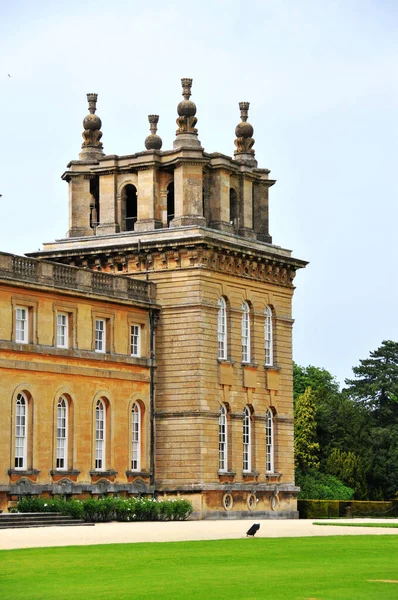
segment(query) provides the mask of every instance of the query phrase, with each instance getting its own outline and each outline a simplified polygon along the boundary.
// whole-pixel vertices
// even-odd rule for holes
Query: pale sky
[[[131,0],[58,2],[54,1],[2,0],[0,10],[0,250],[20,254],[37,250],[43,243],[64,237],[68,227],[68,189],[60,178],[69,160],[78,159],[81,143],[82,121],[87,112],[86,92],[98,92],[98,113],[102,120],[104,150],[108,154],[128,154],[143,150],[145,137],[149,134],[147,114],[160,114],[159,130],[164,150],[172,148],[176,127],[176,107],[181,98],[180,77],[193,77],[192,98],[197,106],[199,138],[206,151],[233,155],[234,130],[239,121],[238,101],[251,101],[249,120],[254,128],[256,158],[261,168],[269,168],[277,183],[270,191],[270,230],[275,244],[294,250],[293,255],[311,262],[306,269],[297,273],[294,306],[294,359],[301,365],[313,364],[330,370],[342,383],[356,364],[385,339],[398,340],[398,286],[396,277],[398,205],[397,162],[398,156],[398,3],[394,0],[265,0],[141,1]]]

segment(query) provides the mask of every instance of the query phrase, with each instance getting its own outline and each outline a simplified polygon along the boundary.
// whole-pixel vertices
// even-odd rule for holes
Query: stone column
[[[90,226],[90,206],[92,199],[90,191],[90,179],[82,175],[70,178],[69,185],[69,226],[68,237],[90,236],[93,235],[93,230]]]
[[[116,178],[114,173],[106,175],[101,175],[99,179],[99,189],[100,222],[97,228],[97,235],[116,233],[119,229],[119,228],[116,222]]]
[[[162,227],[162,223],[156,216],[157,188],[158,188],[157,179],[157,170],[153,167],[141,169],[138,172],[137,209],[138,207],[137,221],[135,225],[135,231],[145,231],[157,229]]]
[[[205,226],[205,219],[203,215],[203,170],[202,163],[197,164],[194,161],[180,164],[175,168],[174,175],[175,211],[175,217],[170,223],[170,227],[176,227],[184,225],[200,225]]]

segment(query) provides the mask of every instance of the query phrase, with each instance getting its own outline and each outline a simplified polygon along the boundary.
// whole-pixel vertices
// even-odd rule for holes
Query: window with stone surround
[[[251,359],[251,351],[250,319],[250,308],[248,302],[243,302],[242,307],[242,320],[241,324],[242,346],[242,362],[246,363],[250,363]]]
[[[95,319],[95,352],[104,353],[106,352],[106,319]]]
[[[141,357],[141,325],[131,324],[130,327],[130,350],[131,356],[137,357]]]
[[[19,343],[29,343],[29,311],[28,307],[18,306],[15,310],[15,341]]]
[[[69,315],[63,312],[59,312],[56,316],[56,324],[57,328],[56,337],[56,343],[57,347],[62,348],[69,348]]]
[[[249,407],[245,406],[243,413],[243,472],[251,472],[252,468],[252,459],[251,436],[251,413]]]
[[[131,460],[131,471],[141,471],[141,409],[138,403],[134,403],[131,412],[132,441]]]
[[[273,315],[271,307],[267,306],[265,310],[264,334],[265,354],[265,366],[273,366],[274,362],[273,357]]]
[[[57,434],[56,457],[56,470],[67,470],[68,466],[68,412],[69,406],[67,398],[63,396],[61,396],[58,401],[57,406]]]
[[[95,470],[100,471],[104,471],[106,468],[105,462],[106,442],[106,407],[104,401],[101,399],[97,401],[95,413]]]
[[[28,402],[27,398],[22,392],[17,395],[15,410],[15,449],[14,468],[20,470],[27,470],[27,456],[28,412]]]
[[[219,424],[219,472],[228,472],[228,442],[227,419],[227,409],[223,403],[220,408],[219,415],[218,426]]]
[[[218,359],[225,360],[227,359],[227,315],[226,302],[224,298],[220,297],[218,301]]]
[[[271,410],[269,408],[266,413],[266,473],[274,473],[274,416]]]

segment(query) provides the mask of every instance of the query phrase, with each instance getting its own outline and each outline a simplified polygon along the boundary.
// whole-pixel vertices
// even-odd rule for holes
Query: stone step
[[[95,523],[84,522],[77,521],[69,523],[53,523],[49,522],[43,523],[39,523],[35,524],[34,522],[26,523],[18,523],[0,524],[0,529],[16,529],[29,528],[50,527],[54,527],[83,526],[94,526]]]
[[[93,525],[93,523],[87,523],[80,519],[75,519],[67,515],[62,515],[58,513],[5,513],[0,515],[0,529],[17,528],[42,527],[47,526],[68,526]]]

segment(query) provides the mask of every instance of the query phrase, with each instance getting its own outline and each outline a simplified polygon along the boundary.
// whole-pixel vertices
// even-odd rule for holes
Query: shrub
[[[157,500],[153,498],[120,498],[116,497],[90,498],[82,500],[54,498],[48,499],[39,497],[27,496],[19,500],[17,507],[18,512],[56,512],[76,518],[83,519],[87,522],[108,522],[114,520],[124,522],[136,521],[181,520],[187,519],[193,510],[192,504],[188,501],[180,498],[168,500]]]
[[[298,495],[298,499],[323,500],[349,500],[353,499],[354,491],[345,485],[335,477],[320,472],[314,469],[311,469],[304,473],[298,471],[296,474],[296,483],[301,489]]]

